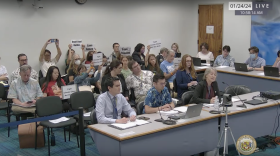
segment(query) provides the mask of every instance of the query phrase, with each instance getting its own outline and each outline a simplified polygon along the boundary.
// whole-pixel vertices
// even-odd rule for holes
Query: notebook
[[[143,120],[139,120],[137,119],[133,122],[129,121],[128,123],[124,124],[118,123],[114,123],[110,125],[108,125],[108,126],[122,130],[127,129],[129,128],[138,126],[150,123],[150,122]]]

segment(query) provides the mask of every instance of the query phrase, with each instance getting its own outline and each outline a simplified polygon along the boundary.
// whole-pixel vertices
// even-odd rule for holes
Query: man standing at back
[[[17,104],[12,106],[12,111],[17,114],[18,113],[35,113],[35,107],[30,107],[31,105],[35,105],[37,99],[43,97],[43,94],[39,85],[38,81],[32,78],[30,78],[32,69],[29,65],[24,65],[19,68],[20,72],[19,70],[20,77],[19,77],[11,83],[8,94],[8,98],[13,100],[13,104]]]
[[[120,56],[121,56],[119,48],[120,48],[120,47],[119,43],[114,43],[113,46],[113,50],[114,50],[111,55],[110,57],[111,57],[109,61],[112,62],[112,61],[117,59],[120,60]]]
[[[56,66],[56,65],[60,58],[62,53],[61,52],[59,45],[59,40],[57,39],[49,39],[44,45],[41,51],[39,58],[40,63],[41,67],[40,66],[41,70],[41,71],[43,75],[43,77],[46,77],[46,73],[47,73],[49,67],[52,66]],[[45,48],[50,44],[53,43],[52,41],[54,41],[55,44],[57,49],[57,54],[55,58],[51,59],[51,52]]]
[[[173,81],[176,77],[176,73],[178,69],[179,68],[175,68],[174,63],[173,61],[175,56],[175,52],[171,50],[170,49],[167,53],[167,57],[166,60],[161,63],[160,67],[164,74],[165,78],[169,83],[173,83]]]
[[[10,85],[12,82],[13,81],[20,77],[20,68],[21,66],[26,65],[28,65],[28,59],[26,55],[24,54],[19,54],[18,56],[18,60],[20,67],[13,71],[11,74],[10,80],[9,83]],[[33,69],[31,69],[31,72],[30,77],[36,80],[38,80],[38,73]]]
[[[159,65],[165,60],[167,55],[168,49],[164,47],[160,49],[160,51],[159,55],[157,55],[156,59]]]
[[[146,96],[147,93],[150,88],[152,88],[152,83],[153,75],[154,75],[151,71],[141,70],[141,68],[139,64],[135,61],[133,60],[128,63],[128,66],[131,71],[132,71],[132,75],[128,76],[126,79],[127,88],[130,90],[133,87],[136,99],[135,101],[137,105],[138,104],[143,101],[145,100]]]
[[[113,77],[109,77],[109,78],[105,80],[105,85],[108,89],[109,90],[99,96],[96,103],[96,110],[95,108],[96,113],[96,117],[98,121],[98,123],[104,124],[121,123],[126,123],[130,120],[131,121],[135,121],[136,119],[136,114],[134,110],[131,107],[124,96],[120,93],[120,86],[121,86],[119,78]],[[121,114],[122,112],[129,116],[129,119],[125,117],[121,118]]]

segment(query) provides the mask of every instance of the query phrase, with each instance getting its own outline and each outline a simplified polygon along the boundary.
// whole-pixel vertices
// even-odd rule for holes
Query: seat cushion
[[[50,122],[49,120],[45,121],[41,121],[40,124],[41,126],[53,128],[57,128],[64,127],[75,124],[76,122],[76,120],[72,118],[69,119],[69,120],[58,123],[55,124]]]
[[[8,102],[1,102],[0,105],[0,110],[5,109],[9,108],[8,107]]]

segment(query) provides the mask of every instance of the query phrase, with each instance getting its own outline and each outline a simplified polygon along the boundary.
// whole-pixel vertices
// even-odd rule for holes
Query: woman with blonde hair
[[[74,54],[72,57],[71,61],[69,65],[68,71],[67,72],[69,79],[69,83],[73,82],[76,76],[79,75],[78,71],[77,69],[80,64],[86,59],[82,58],[82,60],[78,54]]]
[[[177,43],[173,43],[171,47],[171,48],[175,53],[175,58],[180,58],[181,57],[181,53],[179,49],[179,45]]]
[[[217,74],[217,70],[214,68],[207,68],[205,71],[203,78],[203,81],[200,81],[196,87],[192,98],[190,102],[191,103],[201,104],[206,103],[214,104],[216,99],[216,96],[218,96],[218,99],[220,103],[221,99],[219,92],[218,84],[216,81]]]
[[[182,94],[185,92],[189,91],[189,87],[190,88],[197,85],[197,77],[192,60],[192,58],[190,55],[186,54],[182,57],[182,58],[181,62],[180,62],[178,70],[176,74],[176,84],[173,85],[177,85],[177,93],[178,99],[181,99]]]

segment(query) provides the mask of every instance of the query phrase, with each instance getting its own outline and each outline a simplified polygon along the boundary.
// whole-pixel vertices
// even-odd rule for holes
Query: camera
[[[222,105],[225,107],[231,107],[232,105],[232,95],[228,94],[224,94],[223,97],[223,101]]]

